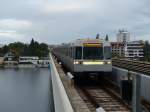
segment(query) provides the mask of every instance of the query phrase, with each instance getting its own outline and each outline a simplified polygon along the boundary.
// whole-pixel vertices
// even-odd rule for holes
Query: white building
[[[115,56],[124,57],[125,53],[125,49],[124,45],[125,47],[124,43],[120,42],[111,42],[112,50],[112,55]]]
[[[0,64],[1,66],[4,62],[4,57],[0,57]]]
[[[119,30],[118,34],[117,35],[117,42],[124,42],[125,43],[130,41],[130,33],[128,31],[124,30]]]
[[[28,67],[26,68],[31,67],[46,67],[47,68],[48,67],[50,63],[50,59],[45,57],[46,58],[42,58],[38,59],[40,58],[36,56],[23,56],[19,57],[19,67],[21,68],[25,67],[24,68]]]
[[[127,42],[125,45],[125,57],[134,58],[138,57],[141,58],[144,56],[143,49],[143,44],[139,41],[130,41],[132,42]]]
[[[14,53],[10,51],[11,52],[6,53],[4,56],[4,61],[14,61],[15,60],[16,62],[15,58],[15,54]]]
[[[49,59],[45,60],[47,59],[42,60],[41,58],[38,62],[38,67],[46,68],[49,67],[50,61]]]
[[[39,57],[35,56],[20,56],[19,59],[19,64],[32,64],[37,65],[38,63]]]
[[[127,58],[142,58],[144,54],[143,51],[143,44],[139,41],[131,41],[129,42],[124,43],[122,42],[113,42],[111,43],[112,47],[112,52],[114,56],[117,56]]]

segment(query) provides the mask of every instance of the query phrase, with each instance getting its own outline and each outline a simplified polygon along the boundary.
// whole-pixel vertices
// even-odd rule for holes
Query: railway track
[[[131,112],[131,110],[129,106],[123,101],[122,100],[122,99],[113,92],[112,91],[110,88],[106,87],[102,84],[94,84],[94,83],[93,81],[91,85],[86,85],[88,84],[77,86],[77,89],[79,93],[83,99],[87,104],[92,112],[95,112],[96,108],[101,107],[107,112]]]
[[[134,71],[146,74],[150,75],[150,63],[139,61],[130,60],[126,59],[112,59],[112,63],[114,67],[115,66],[123,68]]]
[[[80,95],[91,111],[91,112],[95,112],[96,108],[101,107],[107,112],[131,112],[131,107],[119,97],[118,93],[119,93],[118,88],[117,88],[114,86],[107,85],[106,83],[104,84],[100,83],[102,84],[90,85],[84,86],[80,86],[76,85],[76,88]],[[117,61],[114,62],[114,59],[113,61],[113,65],[115,65],[115,62],[118,67],[126,68],[124,67],[130,66],[127,68],[131,69],[135,68],[140,70],[143,65],[142,62],[138,62],[131,64],[127,62],[125,60]],[[150,108],[150,104],[144,100],[143,99],[142,104],[149,110]],[[143,66],[147,66],[141,70],[145,69],[149,69],[150,68],[150,64],[147,63]],[[63,68],[64,72],[66,72],[65,69],[64,70]],[[150,111],[146,111],[144,112],[148,112]],[[132,67],[135,66],[137,67]],[[104,81],[107,82],[109,81]],[[116,92],[117,90],[118,92]]]

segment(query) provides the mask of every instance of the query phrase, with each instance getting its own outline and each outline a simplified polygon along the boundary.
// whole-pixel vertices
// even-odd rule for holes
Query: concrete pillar
[[[133,90],[132,103],[132,111],[135,112],[141,112],[141,98],[140,100],[141,94],[141,76],[138,74],[134,74],[133,79]]]

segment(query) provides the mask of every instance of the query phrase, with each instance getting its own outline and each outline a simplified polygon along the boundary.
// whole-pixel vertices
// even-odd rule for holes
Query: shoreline
[[[48,68],[49,66],[49,64],[45,65],[41,65],[27,64],[20,64],[16,65],[0,65],[0,69],[14,68],[16,69],[23,68]]]

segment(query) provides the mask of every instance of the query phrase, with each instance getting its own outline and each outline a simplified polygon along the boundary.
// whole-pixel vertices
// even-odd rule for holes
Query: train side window
[[[72,57],[72,48],[70,48],[70,57]]]
[[[73,49],[73,58],[75,58],[75,46]]]
[[[66,57],[67,55],[67,48],[64,48],[64,53]]]
[[[71,48],[69,48],[69,57],[71,57]]]
[[[104,58],[107,59],[111,59],[112,55],[112,51],[110,46],[105,46],[104,49]]]
[[[82,57],[82,47],[76,47],[76,50],[75,55],[76,59],[81,59]]]
[[[72,46],[71,55],[72,53],[72,58],[74,58],[74,54],[73,51],[74,53],[74,48]]]
[[[68,46],[68,55],[70,58],[70,48]]]
[[[75,53],[74,52],[75,50],[73,46],[72,49],[72,58],[76,57],[74,55]]]
[[[71,53],[72,49],[71,47],[70,50],[70,57],[72,57],[72,51]]]
[[[70,56],[70,48],[68,48],[69,52],[69,58]]]
[[[69,56],[69,48],[67,48],[67,56]]]
[[[69,48],[67,46],[67,56],[69,56]]]
[[[66,46],[65,51],[66,56],[68,56],[68,48]]]

